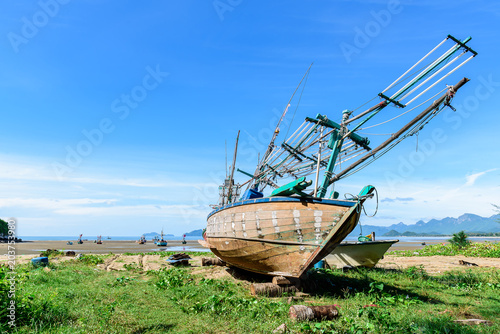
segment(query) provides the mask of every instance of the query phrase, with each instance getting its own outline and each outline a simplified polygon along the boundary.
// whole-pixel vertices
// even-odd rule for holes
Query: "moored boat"
[[[163,232],[163,228],[161,231],[161,235],[159,240],[157,242],[156,240],[156,245],[161,247],[165,247],[167,246],[167,242],[165,239],[164,241],[163,234],[164,236]]]
[[[339,244],[330,254],[324,258],[330,267],[335,267],[339,268],[348,267],[365,267],[372,268],[379,262],[390,247],[395,243],[399,242],[399,240],[382,240],[378,241],[368,241],[364,242],[356,241],[345,241]]]

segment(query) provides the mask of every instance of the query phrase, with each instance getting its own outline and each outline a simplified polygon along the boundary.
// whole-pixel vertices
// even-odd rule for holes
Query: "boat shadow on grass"
[[[137,334],[154,332],[155,333],[164,332],[168,332],[172,330],[176,326],[172,324],[168,324],[160,323],[158,324],[157,324],[146,326],[141,327],[132,332],[132,334]]]
[[[408,279],[415,279],[419,277],[433,280],[424,271],[418,268],[414,270],[383,269],[381,268],[351,268],[349,276],[341,269],[313,269],[308,271],[304,278],[300,279],[288,278],[296,286],[298,291],[314,297],[330,297],[342,299],[346,299],[351,298],[353,294],[357,293],[370,294],[380,296],[386,295],[395,296],[404,296],[405,299],[417,299],[423,302],[427,302],[435,304],[442,304],[443,302],[415,292],[407,289],[400,288],[390,284],[383,283],[369,276],[397,276],[408,277]],[[237,280],[243,280],[249,283],[268,283],[272,281],[272,276],[257,274],[237,268],[229,267],[226,271]],[[351,277],[354,275],[360,277]]]
[[[406,275],[405,271],[394,269],[366,268],[353,268],[348,270],[355,273],[357,277],[348,276],[340,269],[335,270],[325,269],[314,269],[309,271],[306,278],[302,282],[302,291],[312,296],[327,296],[342,299],[346,299],[351,298],[354,293],[372,294],[380,296],[386,294],[393,296],[405,296],[406,299],[417,299],[424,302],[429,302],[438,304],[442,302],[407,289],[401,288],[391,284],[383,283],[369,276],[379,276]]]

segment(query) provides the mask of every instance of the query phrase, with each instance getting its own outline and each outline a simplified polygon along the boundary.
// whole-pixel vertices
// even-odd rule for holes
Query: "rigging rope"
[[[444,88],[444,89],[440,91],[431,97],[424,101],[418,105],[404,112],[399,115],[392,118],[386,121],[373,125],[362,128],[358,129],[360,130],[363,130],[375,127],[387,123],[404,115],[407,113],[412,111],[417,108],[426,103],[448,89],[449,88]],[[361,132],[356,131],[359,133]]]
[[[305,87],[307,83],[309,72],[310,71],[308,71],[302,88],[301,93],[298,100],[297,105],[295,109],[291,120],[288,127],[286,134],[284,138],[287,138],[290,128],[292,124],[298,108],[304,91]]]

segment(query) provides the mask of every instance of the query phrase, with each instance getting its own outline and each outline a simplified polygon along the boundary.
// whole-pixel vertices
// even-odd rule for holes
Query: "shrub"
[[[461,231],[457,233],[454,233],[452,238],[448,240],[452,245],[460,249],[465,247],[469,245],[471,243],[470,242],[467,238],[467,236],[464,231]]]

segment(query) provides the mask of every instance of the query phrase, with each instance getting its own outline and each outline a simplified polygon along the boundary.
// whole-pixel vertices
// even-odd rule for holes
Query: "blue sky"
[[[2,130],[0,134],[0,218],[17,217],[19,235],[136,235],[164,228],[167,233],[178,234],[204,227],[210,204],[218,202],[216,187],[225,174],[225,140],[231,153],[236,135],[241,130],[238,167],[253,172],[258,152],[263,153],[276,121],[307,67],[314,61],[293,126],[300,124],[299,119],[321,113],[336,119],[342,110],[354,108],[371,99],[449,34],[461,39],[472,36],[470,44],[480,55],[441,84],[454,84],[464,75],[472,80],[453,99],[458,112],[446,111],[419,133],[419,156],[412,137],[371,166],[336,186],[338,191],[357,193],[366,183],[376,185],[381,200],[376,218],[362,218],[363,223],[381,225],[402,222],[407,223],[468,213],[490,216],[494,214],[492,203],[500,204],[500,141],[498,136],[500,85],[499,51],[500,5],[494,1],[402,1],[259,1],[237,0],[203,1],[95,1],[43,0],[39,1],[2,1],[0,5],[0,85]],[[346,44],[357,51],[346,53]],[[371,202],[366,211],[375,209]]]

